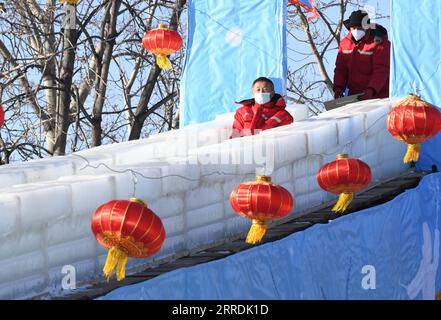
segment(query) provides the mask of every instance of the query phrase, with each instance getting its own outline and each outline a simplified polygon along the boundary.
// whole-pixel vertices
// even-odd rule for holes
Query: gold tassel
[[[420,144],[409,144],[408,147],[407,152],[404,158],[404,163],[408,163],[414,161],[412,162],[416,162],[418,161],[420,152],[421,146]]]
[[[125,278],[125,274],[126,266],[128,259],[128,255],[126,251],[116,246],[110,249],[108,253],[105,265],[103,269],[104,274],[108,282],[115,269],[116,271],[117,280],[120,281]]]
[[[337,213],[341,213],[345,211],[353,200],[353,193],[341,193],[338,201],[333,208],[332,211]]]
[[[254,219],[252,221],[252,225],[250,229],[246,239],[246,243],[250,244],[254,244],[260,242],[263,238],[266,232],[267,227],[268,223],[267,221]]]
[[[161,69],[168,70],[172,68],[172,65],[170,61],[167,57],[166,55],[160,54],[157,56],[156,62],[157,64]]]

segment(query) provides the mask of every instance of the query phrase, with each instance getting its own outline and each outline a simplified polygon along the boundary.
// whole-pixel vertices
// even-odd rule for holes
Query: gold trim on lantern
[[[147,207],[147,203],[140,199],[135,197],[132,197],[128,200],[131,202],[135,202],[145,206],[146,207]]]
[[[271,183],[271,177],[269,176],[256,176],[256,182],[264,182]]]
[[[163,23],[159,23],[157,29],[162,29],[160,30],[164,29],[168,29],[168,25]]]
[[[349,157],[349,155],[347,154],[338,154],[336,157],[337,160],[346,159],[350,158]]]

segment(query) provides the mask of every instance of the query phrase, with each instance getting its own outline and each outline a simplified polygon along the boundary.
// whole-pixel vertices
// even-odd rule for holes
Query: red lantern
[[[419,157],[421,143],[435,136],[441,129],[441,113],[436,107],[422,100],[417,96],[411,95],[400,102],[389,112],[387,120],[387,127],[392,136],[408,145],[408,149],[403,161],[406,163],[413,161],[418,161]]]
[[[327,164],[322,167],[317,174],[317,181],[321,188],[334,194],[341,195],[337,203],[333,208],[332,211],[337,212],[344,212],[352,201],[353,199],[353,193],[358,192],[366,188],[369,184],[371,182],[372,176],[370,168],[366,163],[360,160],[348,158],[348,154],[337,154],[337,160]]]
[[[5,115],[4,110],[1,104],[0,105],[0,128],[2,127],[4,123]]]
[[[230,196],[230,203],[234,211],[241,216],[252,219],[252,225],[247,237],[246,242],[252,244],[256,243],[261,241],[266,231],[269,220],[278,219],[287,216],[293,207],[293,199],[291,195],[285,188],[271,183],[271,177],[265,176],[257,176],[256,181],[238,184],[232,192]]]
[[[144,48],[157,56],[157,62],[158,66],[162,69],[169,69],[172,67],[171,63],[167,57],[168,56],[177,51],[182,47],[183,40],[177,31],[171,30],[164,24],[159,24],[157,29],[153,29],[145,34],[142,41]]]
[[[91,227],[97,241],[102,245],[109,250],[106,262],[103,271],[108,281],[116,268],[117,281],[124,279],[125,275],[125,269],[128,257],[139,258],[144,258],[153,255],[159,251],[165,239],[166,234],[162,223],[159,217],[148,208],[145,203],[135,197],[128,200],[113,200],[99,207],[95,212],[92,221]]]

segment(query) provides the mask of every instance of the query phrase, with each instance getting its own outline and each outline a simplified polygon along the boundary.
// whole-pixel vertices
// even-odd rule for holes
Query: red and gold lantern
[[[5,117],[5,113],[3,108],[1,104],[0,105],[0,129],[3,126]]]
[[[410,95],[410,96],[398,103],[389,113],[387,119],[387,127],[392,136],[408,145],[408,149],[403,161],[406,163],[413,161],[418,161],[420,152],[420,144],[425,141],[435,136],[441,129],[441,113],[436,107],[422,100],[417,95]]]
[[[334,194],[340,195],[339,200],[333,208],[332,211],[337,212],[345,212],[353,199],[353,194],[366,188],[370,184],[372,177],[371,169],[366,163],[360,160],[349,158],[347,154],[337,154],[337,160],[327,164],[322,167],[317,174],[317,181],[321,188]]]
[[[150,31],[145,34],[142,41],[144,48],[153,54],[157,56],[156,62],[161,69],[171,69],[172,66],[171,63],[167,57],[168,56],[179,50],[182,46],[183,41],[179,33],[175,31],[170,29],[164,24],[159,24],[157,28]]]
[[[132,198],[129,200],[113,200],[101,206],[96,210],[92,219],[91,227],[97,241],[107,249],[109,250],[106,262],[103,271],[108,281],[115,269],[116,271],[117,280],[119,281],[125,278],[125,270],[128,257],[139,258],[144,258],[153,255],[159,251],[165,239],[166,235],[161,219],[152,211],[150,210],[144,202],[136,198]]]
[[[257,176],[256,181],[250,182],[242,183],[235,187],[230,196],[230,203],[234,211],[241,216],[252,219],[252,224],[246,240],[247,243],[254,244],[261,241],[265,234],[269,220],[278,219],[287,216],[293,207],[293,199],[290,193],[284,188],[275,184],[271,183],[271,177],[265,176]]]

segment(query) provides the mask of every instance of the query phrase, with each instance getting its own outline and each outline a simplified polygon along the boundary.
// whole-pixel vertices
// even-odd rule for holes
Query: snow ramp
[[[373,183],[377,183],[405,171],[409,167],[401,162],[407,147],[392,138],[386,128],[386,117],[396,100],[384,99],[357,103],[285,126],[262,132],[258,135],[230,140],[233,113],[219,116],[214,121],[189,126],[182,129],[154,135],[146,139],[98,147],[65,156],[0,167],[0,298],[7,299],[34,297],[38,295],[52,297],[72,293],[62,288],[66,270],[75,270],[76,285],[79,289],[94,281],[103,281],[102,270],[107,252],[96,243],[90,228],[91,218],[97,207],[113,199],[126,199],[133,196],[143,199],[162,220],[166,230],[167,237],[160,253],[147,259],[129,259],[128,274],[137,270],[227,241],[247,231],[251,222],[236,215],[229,206],[229,196],[234,186],[241,182],[255,179],[256,172],[270,174],[274,181],[290,191],[296,201],[291,215],[297,215],[307,209],[337,198],[321,190],[316,180],[316,174],[321,165],[334,160],[337,153],[347,153],[368,163],[373,171]],[[294,106],[288,109],[295,116],[302,106]]]

